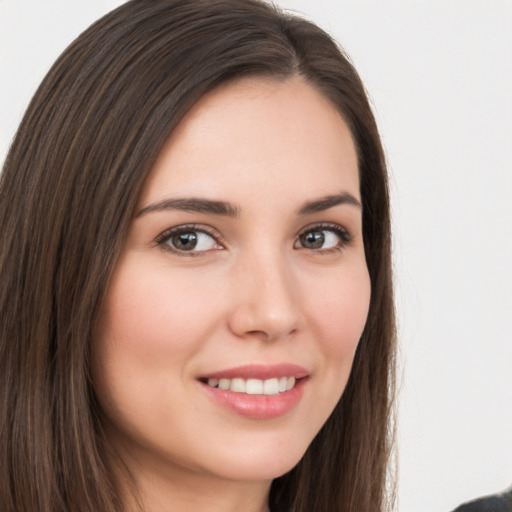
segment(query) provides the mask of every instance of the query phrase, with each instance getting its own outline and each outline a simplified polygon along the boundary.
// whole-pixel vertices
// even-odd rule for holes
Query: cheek
[[[118,358],[122,354],[127,357],[132,356],[141,363],[145,361],[157,365],[168,365],[170,360],[179,360],[181,354],[193,352],[195,348],[195,341],[204,324],[210,321],[205,312],[209,312],[208,296],[197,292],[197,283],[188,281],[178,273],[167,277],[165,272],[158,268],[153,269],[146,267],[143,273],[130,272],[131,268],[144,268],[135,261],[125,267],[121,265],[110,285],[98,325],[97,333],[102,345],[118,346],[123,351],[116,351]]]
[[[337,277],[333,277],[324,283],[325,285],[319,289],[316,294],[310,296],[310,305],[309,309],[313,317],[312,321],[318,330],[322,333],[321,337],[323,348],[331,357],[346,359],[347,354],[354,353],[364,328],[368,314],[371,292],[370,279],[365,265],[350,272],[346,272]]]
[[[316,332],[317,346],[322,355],[322,364],[319,371],[323,384],[323,394],[324,400],[316,402],[314,406],[323,422],[327,419],[343,394],[350,375],[356,350],[367,320],[371,293],[370,278],[365,264],[342,269],[337,276],[332,276],[324,281],[322,287],[317,289],[317,293],[310,293],[309,309],[311,313],[310,322]]]
[[[170,276],[160,267],[142,263],[135,257],[126,257],[119,264],[111,281],[94,330],[91,351],[91,368],[95,391],[104,413],[112,425],[138,439],[143,439],[145,431],[158,431],[159,425],[171,425],[169,411],[186,406],[181,395],[174,390],[182,389],[187,377],[188,363],[201,346],[201,333],[212,319],[201,315],[198,306],[197,283],[185,282],[179,275]]]
[[[321,395],[316,388],[312,402],[309,418],[312,438],[327,420],[342,396],[350,375],[356,350],[367,320],[371,293],[370,281],[366,265],[357,265],[342,269],[336,274],[318,281],[319,286],[310,287],[307,301],[308,319],[320,357],[320,363],[314,376],[318,382]],[[318,396],[323,397],[319,401]]]
[[[99,400],[110,419],[123,418],[125,414],[132,414],[135,406],[149,414],[153,400],[172,389],[181,381],[187,357],[195,350],[193,331],[198,325],[190,318],[192,297],[187,295],[187,287],[177,286],[176,281],[172,287],[163,276],[146,265],[144,272],[137,272],[142,266],[132,260],[119,263],[108,289],[93,336],[91,367],[94,385]]]

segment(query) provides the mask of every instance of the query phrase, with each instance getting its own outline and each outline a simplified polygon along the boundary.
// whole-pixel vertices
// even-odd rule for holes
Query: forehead
[[[260,78],[244,78],[224,85],[203,96],[187,114],[171,134],[148,177],[141,202],[169,192],[188,195],[211,194],[220,196],[225,193],[239,191],[239,183],[251,188],[252,193],[269,194],[269,188],[275,191],[293,188],[298,198],[306,195],[314,182],[317,193],[326,195],[344,189],[359,198],[359,186],[357,157],[350,130],[334,104],[315,88],[297,76],[283,81]]]

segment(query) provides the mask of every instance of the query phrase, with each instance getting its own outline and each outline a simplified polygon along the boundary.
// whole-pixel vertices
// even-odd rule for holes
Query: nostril
[[[267,289],[259,292],[255,290],[251,293],[247,290],[239,292],[242,296],[238,295],[238,299],[233,305],[231,313],[227,319],[230,329],[237,337],[250,339],[271,340],[286,338],[296,333],[300,316],[300,308],[294,299],[286,294],[285,297],[283,291]]]

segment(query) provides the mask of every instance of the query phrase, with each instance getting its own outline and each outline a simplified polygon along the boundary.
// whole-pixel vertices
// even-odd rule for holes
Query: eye
[[[302,248],[310,250],[328,251],[340,249],[347,245],[352,240],[348,232],[340,226],[332,225],[319,225],[308,229],[299,234],[298,239],[294,246],[296,248]]]
[[[200,229],[194,226],[181,226],[167,230],[156,239],[156,243],[164,249],[180,253],[187,253],[191,254],[205,252],[218,249],[223,249],[223,246],[219,244],[214,235],[209,233],[203,228]]]

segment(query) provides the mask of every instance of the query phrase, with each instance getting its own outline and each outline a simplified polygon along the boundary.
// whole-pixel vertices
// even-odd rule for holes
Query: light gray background
[[[381,130],[391,170],[401,373],[398,446],[400,466],[398,511],[405,512],[447,512],[462,501],[512,485],[512,21],[511,0],[375,1],[282,0],[278,3],[302,12],[332,33],[350,54],[369,91]],[[0,160],[4,156],[21,116],[38,83],[64,47],[101,14],[120,4],[120,0],[0,0]]]

